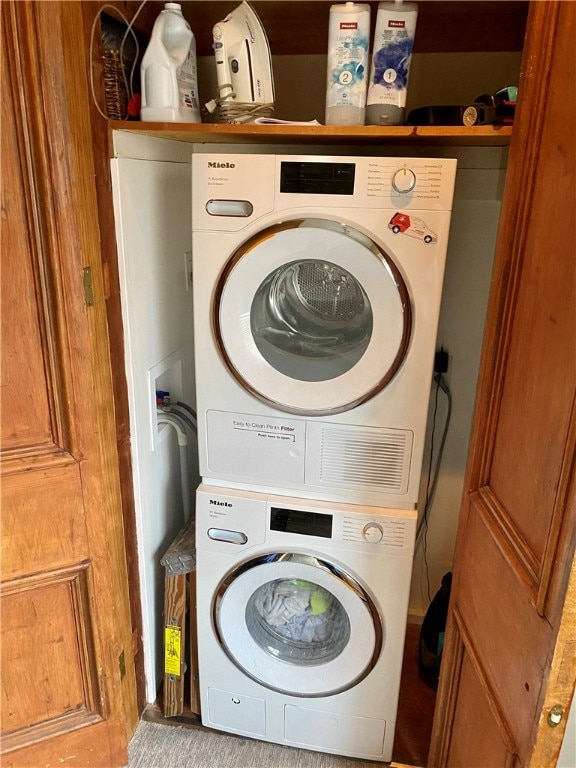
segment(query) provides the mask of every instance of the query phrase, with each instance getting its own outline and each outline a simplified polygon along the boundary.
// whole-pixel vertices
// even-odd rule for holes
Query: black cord
[[[423,554],[426,572],[428,598],[431,602],[429,574],[429,568],[427,558],[427,537],[429,516],[436,490],[443,453],[452,413],[452,396],[449,388],[441,373],[435,373],[434,378],[436,385],[432,428],[425,502],[423,514],[416,533],[416,548],[418,544],[423,531]],[[432,472],[438,403],[440,389],[446,394],[448,406],[445,423],[434,470]]]
[[[424,535],[423,544],[423,555],[425,567],[427,587],[427,594],[429,603],[431,602],[430,585],[429,566],[427,558],[427,545],[428,523],[428,517],[430,506],[430,488],[432,476],[432,465],[434,450],[434,441],[438,403],[439,389],[439,374],[435,376],[436,383],[434,407],[433,418],[433,425],[430,444],[430,450],[428,472],[425,501],[425,505],[423,515]]]

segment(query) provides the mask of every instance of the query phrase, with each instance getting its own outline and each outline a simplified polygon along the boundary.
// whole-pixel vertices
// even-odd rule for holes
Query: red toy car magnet
[[[401,212],[396,212],[388,224],[389,229],[395,234],[401,233],[422,240],[427,244],[437,242],[437,235],[431,230],[427,226],[423,220]]]

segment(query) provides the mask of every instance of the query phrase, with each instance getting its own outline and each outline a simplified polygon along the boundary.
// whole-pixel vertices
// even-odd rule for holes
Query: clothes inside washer
[[[349,623],[347,615],[339,602],[329,591],[314,583],[296,579],[279,579],[263,585],[253,596],[252,604],[259,619],[256,630],[254,619],[248,621],[251,633],[259,643],[275,656],[299,663],[324,663],[339,654],[349,639]]]

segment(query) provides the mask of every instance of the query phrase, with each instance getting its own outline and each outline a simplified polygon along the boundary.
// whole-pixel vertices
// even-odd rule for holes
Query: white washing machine
[[[456,166],[456,160],[365,157],[333,157],[218,153],[193,155],[193,265],[200,472],[206,483],[305,497],[413,509],[417,501]]]
[[[381,761],[391,761],[401,672],[417,512],[306,500],[201,485],[197,492],[196,540],[198,651],[202,723],[208,727],[286,745]]]

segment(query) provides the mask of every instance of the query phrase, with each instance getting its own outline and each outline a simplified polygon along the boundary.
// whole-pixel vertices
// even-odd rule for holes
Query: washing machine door
[[[333,563],[315,556],[292,553],[272,553],[252,560],[233,570],[221,583],[213,604],[213,621],[220,644],[229,657],[244,674],[270,689],[298,697],[318,697],[330,695],[352,688],[372,670],[381,652],[383,640],[383,624],[374,603],[356,579]]]
[[[337,413],[348,410],[371,398],[390,382],[400,367],[407,351],[411,329],[411,307],[407,288],[400,272],[391,257],[368,237],[351,227],[327,219],[309,218],[270,226],[249,240],[232,255],[221,276],[214,296],[213,330],[221,355],[231,372],[245,389],[271,406],[287,412],[314,415]]]

